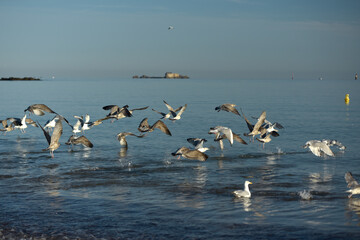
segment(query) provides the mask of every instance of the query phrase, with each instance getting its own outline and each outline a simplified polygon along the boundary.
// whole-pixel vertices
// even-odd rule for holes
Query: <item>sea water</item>
[[[353,80],[283,80],[273,81],[259,80],[139,79],[111,79],[103,80],[53,79],[36,82],[0,82],[0,119],[11,117],[23,118],[26,107],[41,102],[68,119],[72,125],[78,120],[72,116],[90,114],[91,122],[104,117],[109,113],[101,108],[107,105],[127,106],[131,109],[149,106],[147,110],[133,111],[133,117],[112,121],[108,120],[83,133],[95,146],[91,149],[85,149],[81,146],[70,147],[64,144],[72,134],[70,126],[63,122],[63,133],[60,139],[61,146],[54,152],[54,158],[46,151],[42,151],[48,145],[41,129],[29,126],[24,134],[17,130],[0,135],[0,235],[17,238],[30,237],[94,239],[98,238],[113,239],[133,238],[138,239],[278,239],[282,238],[311,239],[344,239],[360,237],[360,197],[355,195],[349,199],[344,175],[348,170],[360,182],[359,152],[360,142],[360,83]],[[232,113],[214,110],[222,103],[233,103],[254,124],[262,111],[266,111],[266,118],[271,122],[278,122],[285,127],[279,130],[280,137],[273,137],[271,142],[263,145],[255,139],[244,136],[249,130],[244,119]],[[116,138],[117,133],[124,132],[141,133],[136,129],[143,118],[147,117],[150,126],[162,117],[151,109],[167,113],[163,99],[174,108],[188,104],[180,120],[174,122],[163,119],[173,136],[166,135],[157,129],[142,138],[127,136],[128,148],[122,148]],[[182,146],[191,147],[186,139],[192,137],[207,138],[205,145],[211,149],[205,153],[210,157],[204,162],[174,157],[170,154]],[[336,157],[317,157],[302,147],[307,140],[337,139],[347,147],[345,151],[332,147]],[[235,142],[232,146],[225,140],[223,151],[208,133],[210,127],[227,126],[249,143],[245,145]],[[235,190],[243,189],[245,180],[251,181],[250,190],[252,194],[251,199],[237,199],[231,194]],[[43,116],[27,116],[43,125],[52,118],[52,114],[47,113]],[[350,102],[347,106],[344,101],[345,94],[350,94]],[[301,197],[301,192],[310,194],[310,198]]]

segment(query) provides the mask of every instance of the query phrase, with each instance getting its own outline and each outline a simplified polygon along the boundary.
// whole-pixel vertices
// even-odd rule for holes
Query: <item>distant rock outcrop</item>
[[[38,81],[42,80],[40,78],[28,77],[18,78],[20,77],[10,77],[6,78],[2,77],[0,80],[3,81]]]
[[[163,77],[157,76],[151,76],[143,75],[139,76],[137,75],[133,76],[134,79],[141,78],[157,78],[174,79],[188,79],[189,77],[185,75],[181,75],[178,73],[166,72],[164,76]]]

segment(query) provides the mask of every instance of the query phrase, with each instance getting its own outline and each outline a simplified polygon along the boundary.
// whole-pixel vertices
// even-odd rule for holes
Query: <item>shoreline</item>
[[[4,78],[3,76],[1,79],[0,77],[0,81],[41,81],[41,79],[40,78],[28,77],[18,78],[20,77],[10,77]]]

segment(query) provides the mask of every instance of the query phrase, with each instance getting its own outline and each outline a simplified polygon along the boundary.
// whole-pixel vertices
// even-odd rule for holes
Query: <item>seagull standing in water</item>
[[[347,187],[351,189],[346,192],[350,192],[350,195],[348,195],[348,198],[350,198],[355,194],[360,194],[360,186],[358,182],[354,179],[351,172],[347,172],[345,175],[345,179],[348,184]]]
[[[249,184],[251,184],[253,183],[249,181],[245,181],[244,186],[244,190],[239,190],[233,191],[233,194],[237,197],[242,198],[242,197],[246,198],[250,198],[251,197],[251,193],[249,189]]]

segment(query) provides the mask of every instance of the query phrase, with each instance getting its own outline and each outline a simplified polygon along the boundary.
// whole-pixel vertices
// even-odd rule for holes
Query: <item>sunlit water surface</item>
[[[349,200],[344,175],[348,170],[360,181],[359,153],[360,141],[360,83],[356,81],[298,81],[186,80],[146,79],[116,80],[54,80],[35,82],[0,82],[0,119],[23,116],[25,108],[32,104],[43,103],[64,116],[74,125],[77,120],[72,116],[90,114],[93,121],[103,117],[108,113],[101,108],[106,105],[129,105],[129,109],[150,106],[147,110],[133,112],[133,117],[112,122],[108,120],[84,133],[94,144],[93,149],[85,149],[81,146],[71,148],[64,144],[71,134],[71,129],[65,124],[60,146],[52,160],[49,152],[41,151],[48,146],[41,129],[29,126],[24,134],[17,130],[0,136],[0,228],[5,235],[12,231],[17,236],[34,236],[80,238],[194,239],[237,239],[260,238],[268,239],[293,238],[302,239],[360,238],[360,199],[357,195]],[[248,131],[244,119],[232,113],[214,111],[215,107],[226,102],[235,103],[252,122],[266,109],[268,121],[281,123],[285,128],[279,131],[280,136],[274,139],[263,148],[259,142],[250,142],[246,136],[247,146],[235,142],[232,147],[226,142],[223,151],[208,133],[209,128],[219,125],[230,127],[236,133],[242,134]],[[116,138],[117,133],[127,131],[139,134],[137,127],[143,118],[148,117],[151,125],[161,117],[150,108],[166,112],[163,99],[175,108],[186,103],[188,107],[178,122],[164,120],[173,135],[169,137],[157,129],[143,138],[127,137],[128,149],[121,148]],[[190,146],[186,139],[190,137],[206,138],[209,158],[204,162],[176,158],[170,154],[182,146]],[[302,147],[308,139],[336,139],[348,147],[343,153],[334,147],[335,157],[317,157]],[[231,192],[242,188],[246,180],[252,181],[250,199],[235,199]],[[43,116],[29,116],[43,124],[54,116],[47,114]],[[344,96],[350,93],[350,105],[344,104]],[[300,192],[311,194],[307,201],[302,198]]]

